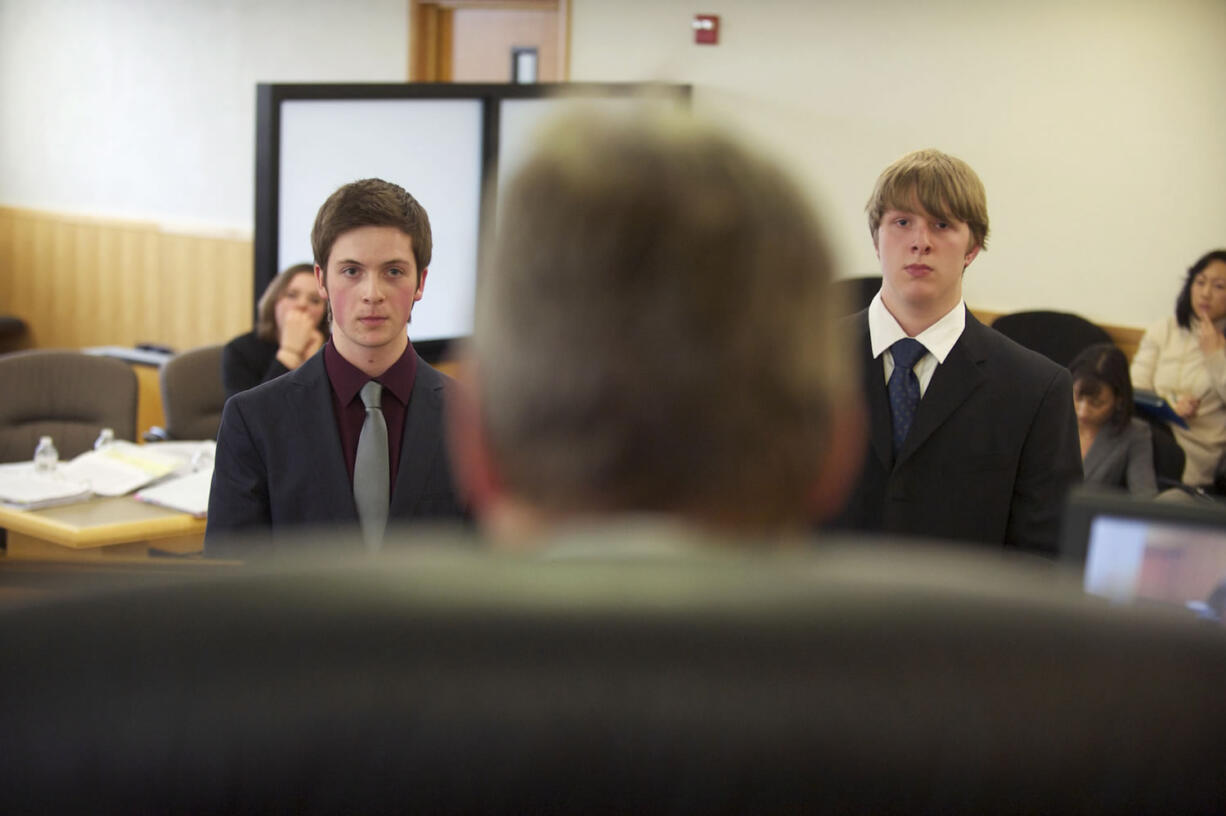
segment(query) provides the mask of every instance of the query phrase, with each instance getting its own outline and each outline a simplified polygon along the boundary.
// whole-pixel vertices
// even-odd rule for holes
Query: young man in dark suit
[[[865,210],[882,272],[882,288],[867,309],[850,318],[853,342],[861,359],[870,437],[862,474],[838,526],[984,543],[1054,555],[1061,509],[1067,489],[1081,479],[1081,463],[1069,372],[981,324],[967,309],[962,296],[962,275],[985,245],[988,233],[986,198],[981,180],[964,161],[932,149],[905,154],[882,173]]]
[[[341,186],[321,207],[311,234],[317,284],[331,311],[331,336],[322,349],[296,370],[231,398],[225,406],[218,440],[205,543],[207,554],[221,554],[229,538],[245,546],[226,554],[246,555],[253,532],[299,530],[307,526],[344,527],[359,523],[367,549],[379,549],[387,522],[461,517],[463,512],[454,496],[444,439],[442,398],[451,381],[417,356],[406,333],[414,304],[422,298],[432,246],[430,224],[424,208],[401,187],[375,178]]]

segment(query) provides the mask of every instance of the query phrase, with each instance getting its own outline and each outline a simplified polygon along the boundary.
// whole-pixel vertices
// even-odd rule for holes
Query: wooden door
[[[410,0],[410,52],[409,77],[411,81],[506,82],[513,81],[514,55],[523,48],[534,52],[535,80],[542,82],[565,81],[569,76],[568,56],[570,0]]]

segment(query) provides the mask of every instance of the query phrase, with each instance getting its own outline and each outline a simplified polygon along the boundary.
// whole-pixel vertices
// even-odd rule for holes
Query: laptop
[[[1137,499],[1125,493],[1082,487],[1071,492],[1066,505],[1061,534],[1061,558],[1083,570],[1083,586],[1086,592],[1119,603],[1146,604],[1182,608],[1192,617],[1222,621],[1226,600],[1226,503],[1216,500],[1190,497],[1186,503]]]

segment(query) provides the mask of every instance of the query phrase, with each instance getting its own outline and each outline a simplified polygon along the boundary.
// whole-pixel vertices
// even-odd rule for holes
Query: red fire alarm
[[[718,44],[720,16],[716,15],[704,14],[698,14],[693,16],[692,27],[694,31],[696,44]]]

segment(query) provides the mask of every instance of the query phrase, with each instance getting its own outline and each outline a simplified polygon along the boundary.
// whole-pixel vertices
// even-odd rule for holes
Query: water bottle
[[[114,441],[114,432],[112,428],[104,427],[94,443],[93,448],[96,451],[101,451],[111,446]]]
[[[58,463],[59,455],[50,436],[41,436],[34,454],[35,471],[43,474],[50,474],[55,471]]]

